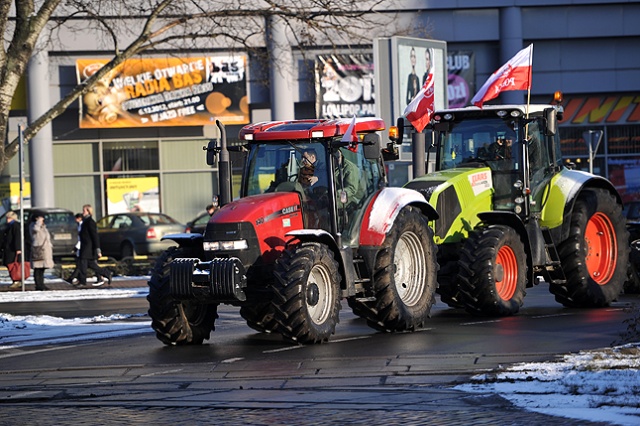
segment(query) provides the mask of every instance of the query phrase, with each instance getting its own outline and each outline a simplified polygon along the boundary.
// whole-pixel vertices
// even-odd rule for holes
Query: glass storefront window
[[[608,148],[609,154],[635,154],[640,152],[640,129],[636,126],[608,126]]]
[[[626,156],[622,157],[614,157],[609,159],[609,173],[608,177],[622,196],[623,202],[627,202],[640,199],[640,156]]]
[[[589,130],[602,130],[602,128],[572,127],[565,127],[560,129],[561,149],[563,158],[572,158],[583,157],[588,158],[589,155],[586,143],[583,137],[583,132]],[[598,147],[597,155],[604,154],[605,150],[605,144],[603,140]]]
[[[142,170],[159,170],[159,164],[158,141],[121,141],[117,142],[103,142],[103,167],[105,172],[137,171]]]
[[[98,143],[92,142],[86,142],[84,143],[57,143],[53,145],[53,149],[54,165],[56,173],[90,173],[99,171],[99,147]]]

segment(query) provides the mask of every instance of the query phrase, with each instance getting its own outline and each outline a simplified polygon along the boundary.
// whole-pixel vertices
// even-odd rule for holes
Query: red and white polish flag
[[[411,123],[417,132],[422,132],[431,119],[435,108],[434,95],[434,80],[433,65],[421,89],[416,95],[405,109],[403,114]]]
[[[523,90],[530,90],[531,86],[533,43],[520,51],[499,69],[492,74],[472,99],[471,103],[481,108],[484,102],[488,101],[497,97],[502,91]]]

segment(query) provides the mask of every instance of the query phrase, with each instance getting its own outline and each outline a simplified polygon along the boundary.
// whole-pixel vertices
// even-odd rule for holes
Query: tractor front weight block
[[[234,302],[246,300],[246,295],[243,289],[246,287],[246,271],[239,258],[219,258],[204,262],[196,258],[177,258],[170,263],[170,283],[171,295],[177,300],[196,300],[204,302]]]

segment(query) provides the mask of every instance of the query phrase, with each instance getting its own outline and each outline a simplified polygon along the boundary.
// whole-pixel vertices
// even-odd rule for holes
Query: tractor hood
[[[262,255],[273,250],[282,250],[286,240],[290,239],[284,235],[288,232],[303,228],[303,221],[300,198],[298,193],[290,192],[277,192],[245,197],[234,201],[224,206],[213,215],[207,226],[205,234],[205,241],[247,240],[251,243],[249,249],[255,250],[256,242]]]
[[[491,171],[487,166],[482,168],[459,168],[431,173],[415,179],[406,184],[405,187],[415,190],[421,193],[430,204],[434,206],[439,215],[439,219],[435,223],[434,233],[437,243],[460,241],[479,220],[477,214],[481,212],[491,210],[491,197],[493,190],[493,185]]]

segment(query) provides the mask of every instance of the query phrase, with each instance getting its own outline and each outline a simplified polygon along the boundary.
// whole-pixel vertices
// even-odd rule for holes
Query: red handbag
[[[22,281],[22,266],[23,262],[18,261],[19,255],[16,255],[15,260],[7,266],[10,276],[13,281]],[[30,262],[24,262],[24,279],[26,280],[30,275]]]

